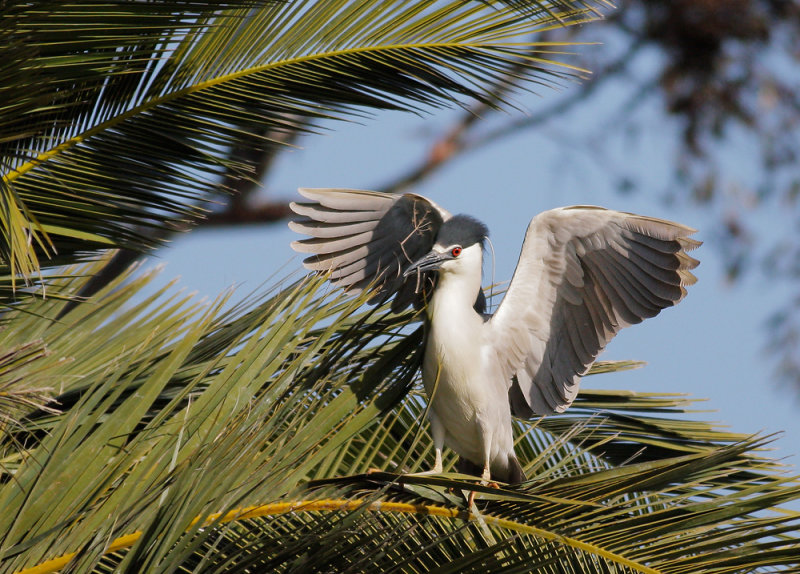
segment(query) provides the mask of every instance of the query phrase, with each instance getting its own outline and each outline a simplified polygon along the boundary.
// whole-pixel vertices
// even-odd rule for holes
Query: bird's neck
[[[479,272],[469,276],[457,275],[450,273],[441,273],[428,308],[429,319],[433,322],[441,321],[448,324],[457,317],[470,316],[478,316],[474,306],[480,287],[481,276]]]
[[[439,380],[447,385],[461,388],[481,371],[482,352],[483,318],[472,308],[479,288],[480,274],[476,281],[469,281],[442,274],[426,310],[429,318],[425,359],[423,365],[423,377],[429,396],[434,386],[433,381]]]

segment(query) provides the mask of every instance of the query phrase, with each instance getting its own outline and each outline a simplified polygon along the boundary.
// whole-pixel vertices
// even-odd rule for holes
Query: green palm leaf
[[[409,476],[432,465],[433,455],[417,373],[423,330],[414,314],[397,315],[327,291],[321,278],[282,282],[230,310],[225,296],[211,303],[198,302],[168,286],[147,297],[141,294],[153,275],[129,269],[83,305],[72,304],[104,262],[57,268],[99,256],[110,245],[144,250],[156,243],[151,229],[176,228],[195,219],[222,188],[222,176],[251,177],[255,166],[240,153],[242,140],[267,151],[276,132],[314,129],[322,119],[358,117],[373,109],[422,110],[474,100],[508,107],[507,90],[521,76],[529,87],[561,81],[578,72],[563,64],[563,47],[533,42],[529,33],[594,18],[594,2],[526,1],[134,2],[120,0],[87,6],[53,1],[2,6],[0,70],[2,173],[0,192],[0,305],[4,305],[0,343],[0,572],[145,572],[205,571],[364,572],[750,572],[800,569],[797,513],[782,508],[800,498],[797,480],[763,451],[768,439],[738,435],[683,416],[693,404],[684,397],[616,391],[584,391],[568,414],[516,425],[517,450],[531,480],[517,487],[491,488],[452,471],[455,460],[449,453],[441,476]],[[42,273],[48,297],[18,285]],[[629,362],[596,365],[597,374],[637,366]],[[476,506],[467,505],[467,491],[479,492]]]
[[[265,134],[309,129],[319,119],[363,114],[365,109],[419,110],[477,99],[498,106],[497,89],[510,81],[508,73],[544,84],[575,74],[563,61],[563,47],[529,40],[530,32],[587,20],[594,15],[582,2],[515,2],[509,3],[402,1],[358,2],[343,0],[297,2],[257,2],[195,3],[188,14],[184,3],[107,2],[88,12],[80,5],[54,3],[10,9],[0,36],[9,48],[0,84],[14,87],[3,113],[14,114],[1,141],[2,177],[0,219],[4,234],[0,250],[6,274],[31,280],[46,257],[47,265],[62,264],[111,245],[140,249],[153,246],[153,229],[182,227],[202,214],[202,204],[219,192],[223,174],[252,178],[255,167],[236,155],[236,144],[247,136],[261,150],[276,144]],[[21,89],[17,68],[32,69],[31,89]]]
[[[132,275],[107,288],[95,303],[76,307],[55,323],[66,301],[37,301],[35,315],[18,309],[0,341],[10,348],[31,336],[43,340],[50,352],[17,362],[0,376],[19,378],[58,367],[63,383],[56,413],[31,408],[0,441],[3,478],[0,482],[0,566],[7,572],[41,564],[45,572],[68,563],[74,571],[173,571],[178,568],[208,571],[347,571],[400,570],[590,572],[755,572],[759,566],[797,566],[797,514],[772,510],[800,497],[798,483],[759,451],[766,441],[717,430],[707,423],[682,421],[680,413],[689,403],[681,397],[614,392],[588,394],[573,417],[546,417],[530,427],[519,426],[518,450],[531,480],[520,487],[493,489],[462,475],[407,476],[432,465],[431,441],[422,422],[424,404],[414,387],[419,348],[419,329],[407,326],[410,316],[397,317],[323,291],[321,280],[285,283],[246,306],[224,312],[221,300],[204,307],[170,289],[132,306],[131,299],[150,277]],[[57,286],[66,293],[77,291],[97,267],[80,270]],[[610,454],[619,449],[639,453],[620,466]],[[466,506],[465,490],[479,491],[477,509]],[[661,415],[654,425],[650,404]]]

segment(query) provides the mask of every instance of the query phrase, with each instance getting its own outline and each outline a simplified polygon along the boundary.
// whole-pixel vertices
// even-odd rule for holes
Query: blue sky
[[[585,378],[585,387],[683,393],[705,400],[696,407],[717,412],[693,415],[718,422],[739,433],[786,433],[777,440],[775,455],[796,466],[800,447],[800,423],[794,391],[774,380],[765,351],[765,318],[789,297],[789,287],[755,273],[733,288],[725,282],[721,257],[709,234],[715,214],[691,206],[659,199],[670,173],[668,150],[660,149],[658,139],[624,150],[624,141],[607,141],[606,155],[630,158],[644,175],[644,188],[652,181],[653,192],[619,195],[602,164],[584,153],[570,151],[569,138],[555,125],[524,133],[458,159],[413,191],[430,197],[454,213],[470,213],[488,224],[496,256],[495,280],[511,279],[527,224],[540,211],[561,205],[591,204],[675,220],[700,230],[695,237],[707,243],[693,254],[702,261],[696,272],[699,280],[681,304],[644,323],[624,330],[608,347],[601,359],[641,359],[649,364],[641,370]],[[454,112],[449,111],[422,118],[402,113],[383,113],[357,124],[338,122],[330,125],[331,132],[302,139],[299,149],[283,154],[265,183],[265,194],[297,200],[296,187],[332,187],[375,188],[414,165],[426,152],[426,135],[445,129]],[[197,231],[176,239],[171,247],[158,252],[156,260],[166,264],[163,281],[181,275],[181,286],[211,297],[236,284],[238,297],[244,297],[262,284],[299,270],[301,258],[292,252],[288,243],[297,238],[282,224],[269,226]],[[531,108],[542,104],[543,99],[531,98]],[[484,267],[487,281],[491,273],[491,264]],[[769,221],[770,213],[759,215]]]

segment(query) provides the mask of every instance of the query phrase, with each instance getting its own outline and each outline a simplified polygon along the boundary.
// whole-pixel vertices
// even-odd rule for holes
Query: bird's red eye
[[[461,254],[462,250],[462,248],[460,247],[455,247],[451,249],[451,254],[453,257],[457,257]]]

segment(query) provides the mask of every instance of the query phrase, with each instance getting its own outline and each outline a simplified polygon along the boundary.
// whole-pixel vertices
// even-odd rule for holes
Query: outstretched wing
[[[343,189],[314,189],[300,188],[299,193],[311,201],[306,203],[291,203],[290,208],[305,219],[290,222],[289,228],[312,238],[292,242],[295,251],[314,254],[304,260],[304,267],[321,272],[329,272],[332,282],[356,293],[373,284],[376,291],[371,303],[396,293],[392,306],[393,311],[401,310],[411,303],[419,306],[427,292],[432,288],[434,279],[430,274],[420,277],[416,275],[403,279],[403,273],[410,264],[430,251],[442,222],[452,215],[427,198],[413,194],[392,194],[370,191]]]
[[[686,295],[685,287],[697,281],[690,271],[700,263],[686,253],[702,243],[687,237],[696,231],[677,223],[589,206],[575,206],[551,210],[535,216],[529,225],[515,273],[506,295],[491,321],[491,338],[504,375],[511,383],[509,394],[513,414],[523,417],[564,411],[577,396],[579,381],[606,345],[623,327],[640,322],[681,301]]]

